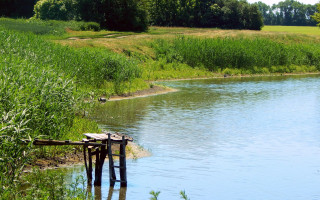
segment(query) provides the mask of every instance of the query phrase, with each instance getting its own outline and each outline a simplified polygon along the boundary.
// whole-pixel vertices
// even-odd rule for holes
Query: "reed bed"
[[[30,32],[39,35],[48,35],[61,36],[65,34],[66,33],[66,29],[75,30],[73,31],[86,30],[90,30],[92,29],[99,30],[100,28],[99,24],[93,22],[71,21],[69,21],[45,20],[47,21],[36,19],[17,19],[3,18],[4,17],[0,18],[0,26],[2,26],[8,29],[23,32]]]
[[[182,62],[194,67],[204,67],[212,71],[222,71],[226,69],[239,69],[244,71],[247,73],[261,73],[261,69],[264,68],[268,71],[277,73],[279,68],[280,72],[292,72],[289,66],[293,65],[298,66],[309,66],[309,69],[316,70],[320,70],[320,53],[319,44],[285,44],[262,38],[249,39],[237,38],[219,38],[213,39],[207,38],[185,37],[178,37],[170,41],[161,39],[154,42],[152,46],[155,50],[158,59],[163,59],[164,58],[169,62]],[[286,66],[286,68],[276,67],[274,66]]]
[[[116,83],[116,88],[122,82],[131,80],[140,76],[140,70],[134,60],[129,60],[124,56],[113,53],[107,50],[90,48],[76,49],[55,44],[44,40],[30,33],[21,33],[14,31],[0,28],[0,49],[1,53],[28,61],[28,62],[37,66],[47,66],[57,72],[61,73],[65,76],[74,79],[78,85],[83,86],[85,85],[90,86],[99,87],[103,85],[105,81],[112,81]]]

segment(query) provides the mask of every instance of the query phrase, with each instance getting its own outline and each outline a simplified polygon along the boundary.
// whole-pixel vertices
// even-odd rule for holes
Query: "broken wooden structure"
[[[134,141],[131,137],[126,136],[122,134],[116,133],[113,134],[109,133],[100,134],[94,133],[84,133],[87,138],[80,141],[65,141],[49,140],[35,139],[33,143],[35,145],[43,145],[47,146],[52,145],[82,145],[83,149],[84,159],[87,176],[89,183],[93,182],[92,181],[93,163],[93,156],[95,156],[95,176],[94,185],[101,186],[102,172],[103,167],[106,156],[108,156],[109,164],[109,172],[110,186],[113,187],[116,182],[120,182],[121,187],[127,187],[126,164],[126,151],[125,151],[128,141]],[[120,145],[120,149],[119,154],[112,153],[112,145],[116,145]],[[119,165],[114,165],[114,156],[119,157]],[[120,179],[117,179],[115,169],[119,169]]]

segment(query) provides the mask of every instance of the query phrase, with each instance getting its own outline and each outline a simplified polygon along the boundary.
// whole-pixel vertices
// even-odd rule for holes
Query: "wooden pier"
[[[102,172],[103,167],[105,159],[108,155],[109,167],[109,172],[110,186],[113,187],[117,181],[120,183],[121,187],[127,187],[126,162],[126,146],[128,143],[128,141],[134,141],[131,137],[126,136],[122,134],[116,133],[113,134],[109,133],[100,134],[94,133],[85,133],[86,138],[81,141],[70,141],[44,140],[38,139],[34,140],[33,145],[42,145],[46,146],[55,145],[82,145],[83,147],[84,160],[87,176],[89,183],[92,183],[93,162],[92,161],[95,156],[95,173],[94,186],[101,186]],[[112,145],[119,145],[120,149],[119,154],[112,153]],[[119,165],[114,165],[114,156],[119,157]],[[116,169],[120,170],[119,171],[120,179],[117,179],[116,173]]]

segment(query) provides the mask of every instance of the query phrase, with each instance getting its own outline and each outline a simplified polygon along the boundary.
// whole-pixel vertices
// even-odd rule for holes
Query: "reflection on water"
[[[296,77],[276,77],[204,80],[168,82],[163,83],[170,87],[179,88],[179,92],[156,96],[120,101],[109,102],[98,107],[92,117],[100,123],[102,128],[129,134],[141,145],[153,153],[151,157],[127,161],[128,185],[127,191],[109,189],[107,164],[104,169],[101,190],[96,192],[101,199],[125,199],[150,199],[149,191],[161,191],[159,199],[180,199],[179,192],[184,189],[191,200],[199,199],[203,200],[220,199],[247,199],[272,200],[295,199],[303,200],[310,199],[320,199],[320,134],[320,76],[298,76]]]

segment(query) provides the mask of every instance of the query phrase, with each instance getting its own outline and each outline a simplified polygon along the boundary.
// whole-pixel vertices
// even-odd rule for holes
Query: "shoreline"
[[[220,79],[241,78],[262,77],[270,77],[289,76],[293,76],[314,75],[320,75],[320,72],[308,72],[306,73],[286,73],[264,74],[254,74],[248,75],[250,74],[236,75],[229,75],[226,77],[222,76],[224,75],[219,76],[207,77],[202,77],[188,78],[160,80],[153,81],[153,83],[175,81],[199,80],[216,79]],[[110,101],[117,101],[129,99],[140,98],[152,96],[165,94],[179,91],[178,89],[172,88],[167,87],[159,85],[154,85],[153,87],[143,90],[137,91],[131,94],[118,95],[112,96],[107,100]]]
[[[163,86],[154,85],[153,87],[143,90],[137,91],[131,94],[119,95],[112,96],[107,100],[110,101],[116,101],[128,99],[140,98],[145,97],[159,95],[165,94],[173,92],[175,92],[179,91],[178,89],[170,88]]]

